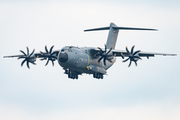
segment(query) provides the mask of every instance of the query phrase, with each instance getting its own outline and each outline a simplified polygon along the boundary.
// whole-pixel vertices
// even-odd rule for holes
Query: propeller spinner
[[[100,48],[99,47],[97,48],[101,51],[94,55],[97,56],[101,56],[98,61],[98,64],[103,58],[103,62],[106,67],[106,60],[110,62],[113,62],[109,59],[107,58],[109,58],[113,56],[114,55],[107,55],[111,52],[112,48],[110,48],[110,49],[107,53],[107,48],[105,44],[105,51],[104,51]]]
[[[29,49],[27,46],[27,55],[25,52],[21,50],[19,51],[21,52],[25,55],[17,58],[19,59],[23,59],[24,57],[24,59],[21,64],[22,67],[25,62],[27,63],[27,66],[30,70],[29,63],[31,63],[35,65],[37,64],[33,62],[35,62],[35,60],[33,58],[35,57],[31,57],[33,54],[35,50],[36,49],[33,50],[31,54],[29,54]]]
[[[131,49],[131,51],[130,53],[128,49],[126,46],[126,50],[129,58],[128,58],[125,60],[121,62],[125,62],[129,60],[130,60],[129,66],[128,67],[132,66],[131,65],[132,60],[135,64],[137,67],[137,62],[140,58],[141,59],[138,55],[137,57],[137,53],[142,52],[139,50],[134,52],[134,47],[135,47],[134,45]]]
[[[43,58],[39,60],[44,60],[48,59],[45,65],[45,66],[50,62],[48,61],[52,61],[52,65],[54,66],[54,61],[58,58],[54,56],[53,57],[54,52],[52,52],[52,50],[54,46],[54,44],[50,49],[50,50],[49,52],[46,45],[45,48],[46,53],[44,53],[40,51],[40,52],[44,58]]]

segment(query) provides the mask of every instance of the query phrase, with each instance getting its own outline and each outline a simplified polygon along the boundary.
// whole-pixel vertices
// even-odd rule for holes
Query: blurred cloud
[[[179,106],[170,107],[172,108],[170,109],[165,109],[158,104],[155,104],[151,105],[141,105],[128,107],[124,107],[116,108],[117,107],[99,108],[93,109],[91,108],[83,110],[84,109],[79,109],[75,111],[67,110],[69,111],[56,111],[51,113],[43,114],[32,114],[22,110],[23,109],[12,108],[11,106],[7,111],[7,106],[2,110],[1,108],[0,110],[2,114],[1,118],[8,120],[15,119],[13,120],[20,119],[24,119],[28,120],[32,119],[37,120],[41,119],[46,120],[52,119],[54,120],[59,119],[68,120],[72,119],[77,120],[84,120],[82,119],[93,120],[91,119],[97,120],[101,119],[106,120],[112,119],[116,120],[123,119],[127,120],[131,120],[132,118],[136,120],[142,120],[147,119],[145,120],[160,119],[168,120],[171,119],[178,120],[179,116],[179,110],[180,112]],[[3,108],[3,106],[0,107]],[[11,114],[11,116],[8,115]]]

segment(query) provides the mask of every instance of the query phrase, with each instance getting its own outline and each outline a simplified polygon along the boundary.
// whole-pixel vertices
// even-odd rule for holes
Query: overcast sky
[[[126,2],[119,0],[113,0],[75,1],[43,0],[0,0],[0,57],[0,120],[54,120],[58,119],[65,120],[153,120],[180,120],[180,60],[179,56],[180,52],[180,1],[175,0],[169,1],[156,0],[146,1],[139,0]],[[8,55],[14,55],[21,54],[19,50],[26,51],[26,46],[28,46],[31,52],[34,48],[36,52],[43,51],[46,44],[49,48],[55,44],[54,50],[60,49],[64,46],[71,45],[82,47],[86,46],[93,47],[104,47],[109,31],[83,32],[84,29],[109,26],[110,22],[114,22],[116,25],[124,27],[134,27],[155,28],[159,31],[120,31],[115,49],[125,50],[126,45],[129,49],[135,44],[135,50],[140,50],[149,52],[168,53],[174,53],[179,55],[174,57],[157,56],[149,59],[143,58],[143,60],[138,62],[138,68],[133,63],[129,69],[128,62],[122,63],[122,59],[118,57],[115,64],[108,71],[108,75],[102,80],[94,79],[92,75],[80,75],[78,80],[70,80],[56,61],[54,68],[50,62],[45,68],[45,61],[36,60],[37,66],[30,64],[31,70],[25,66],[21,67],[21,60],[13,59],[4,59],[3,56]]]

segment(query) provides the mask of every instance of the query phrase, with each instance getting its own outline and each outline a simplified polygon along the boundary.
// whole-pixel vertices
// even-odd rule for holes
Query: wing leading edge
[[[172,54],[160,53],[146,52],[140,52],[137,54],[141,57],[154,57],[156,55],[169,56],[175,56],[178,54]],[[118,55],[120,58],[123,54],[125,56],[123,57],[128,57],[128,55],[127,51],[123,50],[112,50],[114,56],[115,54],[118,58]]]
[[[147,52],[141,51],[139,52],[138,53],[139,57],[153,57],[157,55],[168,56],[175,56],[178,54],[173,54],[161,53]],[[125,50],[120,50],[114,49],[116,50],[112,50],[112,54],[117,57],[123,57],[121,56],[128,57],[129,57],[128,52]],[[100,52],[100,50],[96,48],[95,49],[91,49],[92,52],[91,52],[93,55],[99,52]]]
[[[36,62],[36,58],[42,58],[39,60],[47,60],[47,61],[45,65],[46,65],[50,62],[48,61],[51,61],[53,66],[54,66],[54,62],[57,58],[58,54],[60,51],[61,50],[56,50],[54,51],[52,50],[54,46],[51,47],[49,51],[47,48],[47,46],[45,46],[45,52],[41,52],[40,50],[40,53],[34,53],[35,49],[34,49],[30,54],[29,49],[27,46],[27,50],[26,54],[25,52],[21,50],[19,51],[23,54],[21,55],[16,55],[8,56],[4,56],[4,58],[12,58],[17,57],[17,59],[23,59],[22,63],[21,64],[22,67],[25,62],[26,62],[28,68],[30,68],[29,65],[29,63],[31,63],[35,65],[36,65],[35,60]]]

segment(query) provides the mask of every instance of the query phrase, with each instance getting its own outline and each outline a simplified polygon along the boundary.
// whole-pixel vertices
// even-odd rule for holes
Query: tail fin
[[[146,30],[157,31],[157,29],[153,29],[143,28],[137,28],[123,27],[119,27],[113,23],[112,24],[111,22],[109,27],[105,27],[90,29],[84,30],[84,32],[89,31],[105,30],[109,30],[108,38],[106,43],[107,49],[110,49],[112,47],[114,50],[115,48],[115,47],[118,35],[119,30]]]

